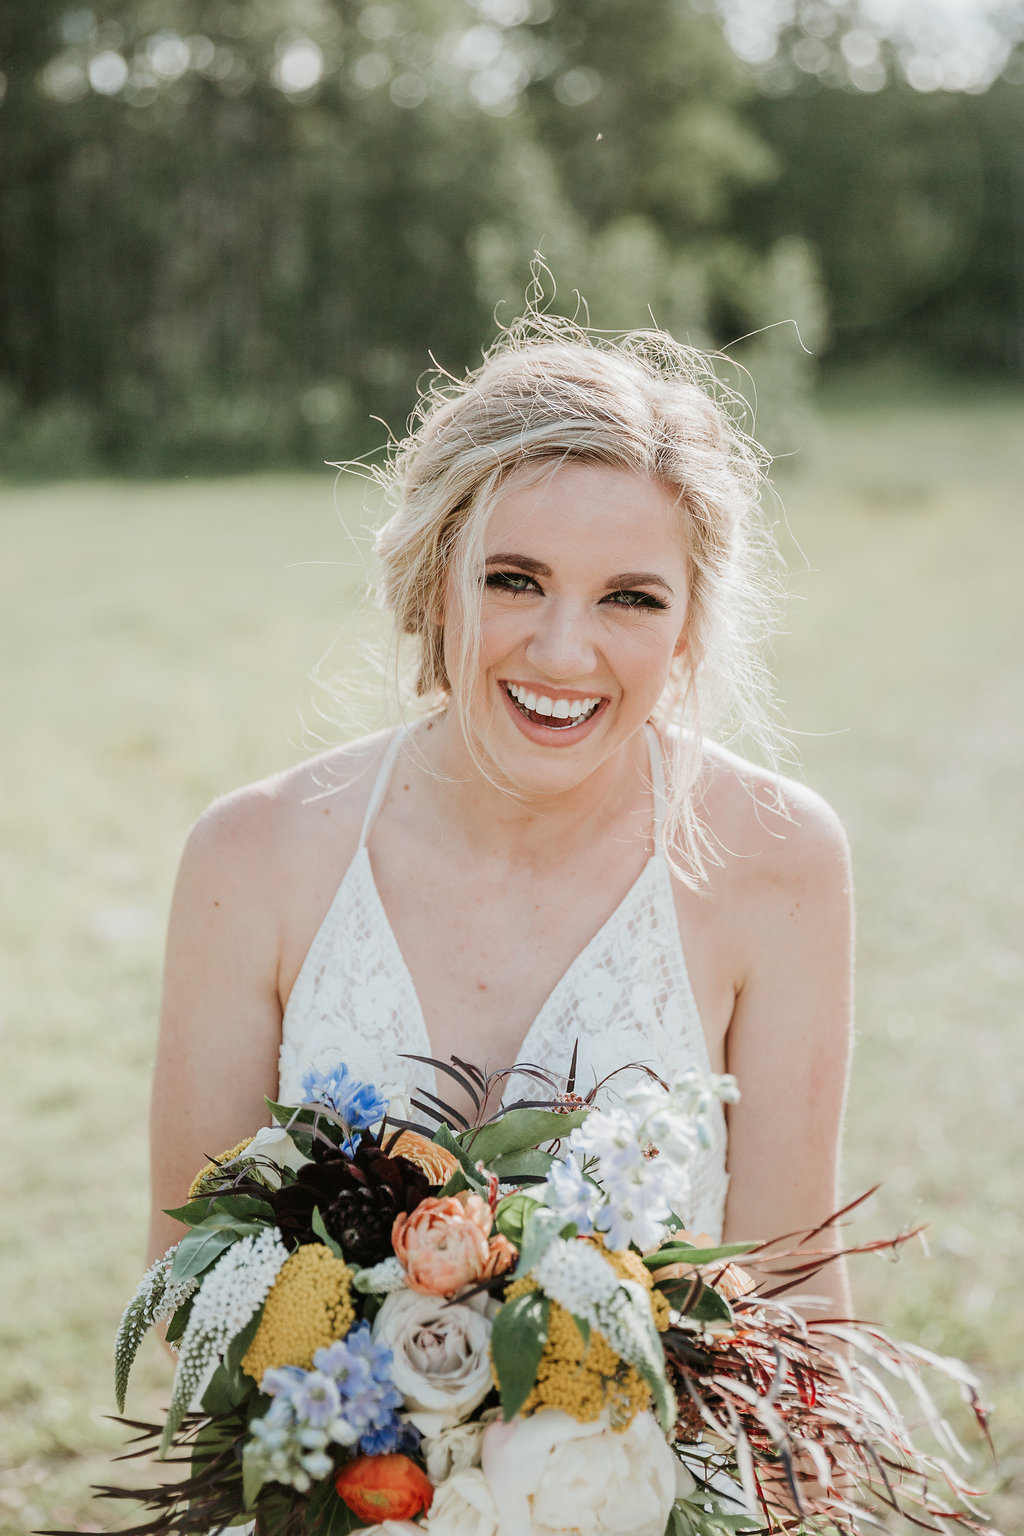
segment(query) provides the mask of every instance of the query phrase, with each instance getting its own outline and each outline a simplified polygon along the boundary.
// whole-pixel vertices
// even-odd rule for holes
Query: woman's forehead
[[[682,521],[676,496],[661,482],[624,468],[571,460],[526,467],[507,478],[490,507],[484,539],[485,554],[492,555],[511,538],[558,549],[566,545],[599,551],[604,546],[641,545],[679,550]]]

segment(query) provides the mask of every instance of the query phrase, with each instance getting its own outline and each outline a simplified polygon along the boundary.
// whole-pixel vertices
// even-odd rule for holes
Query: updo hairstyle
[[[454,709],[479,770],[491,776],[468,727],[467,711],[478,651],[485,533],[490,512],[506,479],[516,471],[571,461],[626,470],[664,486],[676,500],[691,581],[685,648],[676,658],[656,715],[671,744],[670,789],[664,827],[666,851],[678,874],[695,888],[706,878],[706,865],[720,862],[694,804],[706,733],[741,737],[774,762],[779,737],[771,713],[772,688],[763,653],[775,617],[778,582],[774,545],[759,510],[767,458],[735,420],[746,407],[719,384],[708,357],[658,331],[637,332],[612,340],[553,317],[532,314],[505,330],[480,367],[459,381],[446,376],[423,394],[408,435],[379,474],[394,511],[377,536],[382,598],[400,632],[416,638],[418,650],[415,692],[426,701]],[[445,654],[444,604],[454,590],[466,619],[455,656]]]

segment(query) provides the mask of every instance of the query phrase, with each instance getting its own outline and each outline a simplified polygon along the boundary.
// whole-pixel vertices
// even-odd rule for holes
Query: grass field
[[[163,926],[177,855],[189,823],[214,795],[295,760],[305,749],[296,705],[315,724],[317,696],[302,680],[342,626],[333,659],[350,682],[368,675],[354,639],[374,624],[357,606],[361,564],[342,527],[360,523],[359,495],[345,491],[336,520],[329,475],[197,483],[48,485],[3,495],[3,793],[2,1035],[6,1056],[2,1159],[6,1190],[0,1317],[0,1534],[58,1525],[98,1532],[110,1518],[88,1495],[122,1436],[109,1422],[111,1333],[140,1268],[145,1210],[145,1120]],[[846,1183],[849,1194],[885,1180],[857,1230],[868,1236],[927,1221],[931,1258],[914,1244],[898,1266],[862,1259],[853,1273],[859,1311],[932,1348],[963,1355],[983,1373],[1002,1461],[993,1507],[1007,1536],[1024,1529],[1024,1310],[1015,1298],[1022,1261],[1024,908],[1021,765],[1024,760],[1023,435],[1016,402],[958,402],[826,412],[799,467],[782,481],[794,603],[777,653],[787,717],[797,736],[807,778],[837,805],[850,831],[859,879],[860,1037],[850,1108]],[[154,1347],[144,1357],[128,1412],[146,1418],[165,1400],[169,1369]]]

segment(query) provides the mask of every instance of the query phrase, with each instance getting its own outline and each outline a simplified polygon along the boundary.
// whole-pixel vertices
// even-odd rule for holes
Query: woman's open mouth
[[[520,713],[532,722],[550,729],[571,730],[590,720],[605,701],[601,696],[577,698],[553,698],[520,685],[507,683],[504,688]]]

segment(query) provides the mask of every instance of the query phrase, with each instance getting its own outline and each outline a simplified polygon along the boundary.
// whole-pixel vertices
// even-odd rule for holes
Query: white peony
[[[444,1429],[436,1436],[424,1438],[422,1448],[427,1474],[436,1486],[455,1473],[480,1465],[482,1435],[487,1424],[501,1412],[497,1409],[489,1409],[478,1419]]]
[[[424,1527],[415,1521],[399,1520],[387,1520],[381,1523],[359,1528],[359,1536],[423,1536]]]
[[[433,1436],[461,1422],[478,1406],[493,1385],[489,1348],[491,1323],[477,1305],[447,1303],[442,1299],[407,1290],[388,1294],[372,1326],[373,1338],[392,1348],[391,1380],[404,1397],[409,1418],[424,1435]]]
[[[594,1423],[581,1424],[559,1410],[543,1410],[529,1418],[490,1424],[484,1434],[481,1465],[500,1512],[500,1536],[639,1536],[663,1536],[674,1501],[696,1486],[677,1460],[651,1412],[640,1413],[622,1433],[611,1430],[606,1415]]]
[[[499,1516],[491,1489],[483,1473],[477,1468],[468,1468],[455,1472],[436,1488],[426,1522],[427,1536],[497,1536],[499,1528]]]

